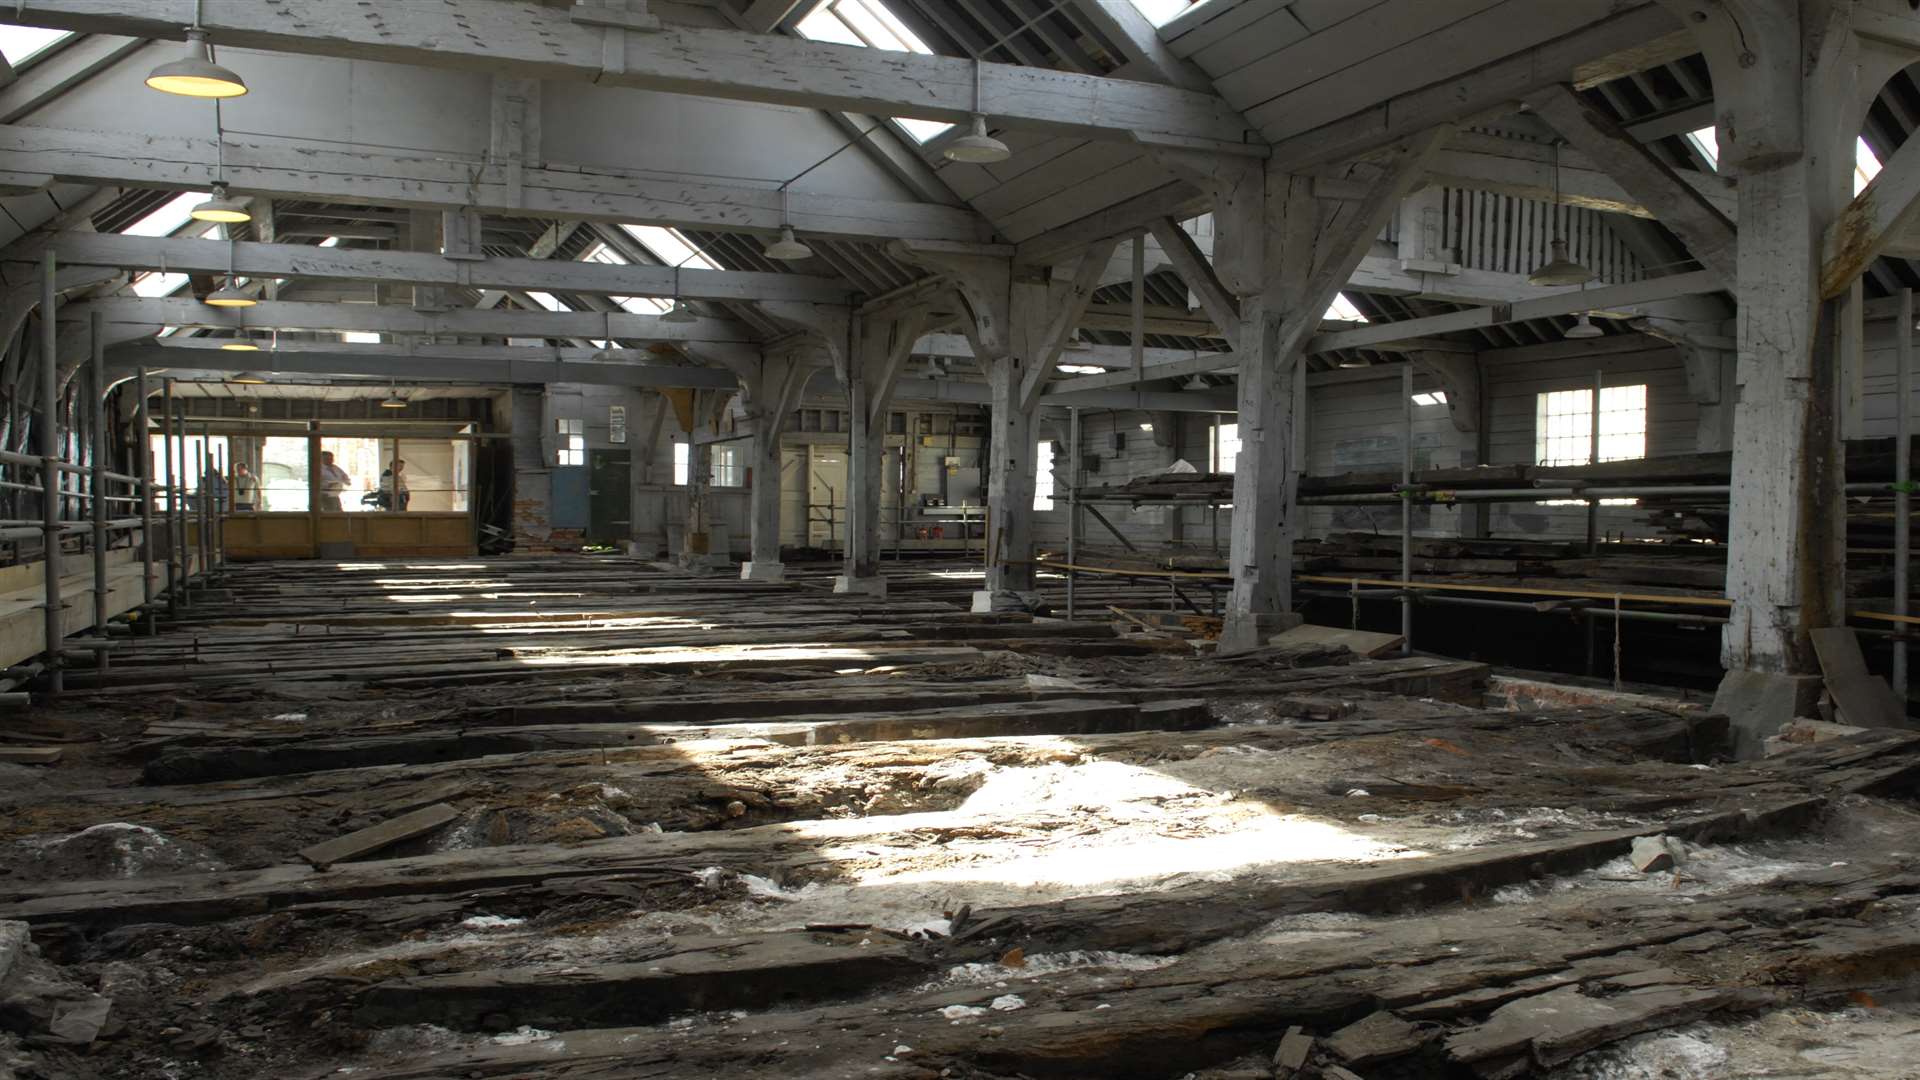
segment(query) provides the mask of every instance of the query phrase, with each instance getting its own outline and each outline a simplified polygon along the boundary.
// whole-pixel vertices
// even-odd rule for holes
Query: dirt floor
[[[1723,760],[1724,721],[1678,701],[1490,708],[1484,666],[1424,657],[1363,660],[1341,650],[1278,650],[1227,663],[1174,635],[957,612],[939,597],[837,602],[810,589],[692,578],[617,560],[506,562],[458,582],[431,568],[240,567],[156,639],[136,639],[58,704],[32,709],[1,743],[61,748],[58,764],[0,768],[0,1078],[515,1077],[1249,1077],[1920,1078],[1920,735],[1888,731],[1812,745],[1759,763]],[[421,827],[334,859],[312,845],[418,818]],[[612,600],[569,584],[587,578],[632,589]],[[431,619],[390,596],[441,595]]]

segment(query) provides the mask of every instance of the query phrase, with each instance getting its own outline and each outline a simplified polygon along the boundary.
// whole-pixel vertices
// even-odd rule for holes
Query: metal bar
[[[43,564],[45,612],[43,626],[49,692],[58,694],[63,688],[60,654],[64,628],[60,549],[60,471],[53,467],[59,456],[57,378],[56,261],[52,251],[44,255],[40,313],[42,335],[39,377],[39,444],[43,462]]]
[[[1139,548],[1109,521],[1098,509],[1091,505],[1084,507],[1090,515],[1116,537],[1127,550],[1138,553]]]
[[[1601,402],[1603,394],[1604,378],[1602,371],[1595,370],[1592,404],[1590,412],[1590,443],[1589,464],[1600,464],[1601,422]],[[1598,500],[1590,498],[1587,503],[1586,523],[1587,533],[1587,547],[1589,554],[1597,553]]]
[[[1913,290],[1909,288],[1901,291],[1897,327],[1896,456],[1893,614],[1907,616],[1909,604],[1911,541],[1910,530],[1911,496],[1910,491],[1913,375],[1915,315]],[[1893,643],[1892,689],[1901,706],[1902,714],[1906,712],[1909,692],[1908,645],[1904,639]]]
[[[1412,482],[1413,440],[1413,364],[1409,362],[1403,365],[1401,393],[1403,412],[1402,485],[1409,488]],[[1401,509],[1401,579],[1404,584],[1412,581],[1412,501],[1404,498]],[[1402,654],[1410,657],[1413,652],[1412,630],[1414,598],[1410,592],[1402,598]]]
[[[165,516],[165,526],[168,539],[167,551],[166,588],[169,615],[177,615],[179,608],[179,555],[180,545],[177,526],[179,495],[175,465],[174,411],[173,380],[169,378],[163,381],[162,406],[162,439],[164,479],[168,500]]]
[[[90,317],[91,345],[89,379],[89,408],[91,435],[92,532],[94,573],[93,620],[96,634],[106,635],[108,622],[107,485],[105,462],[107,446],[104,400],[105,385],[103,317],[96,310]],[[105,653],[101,653],[98,663],[103,670],[107,665]]]
[[[137,398],[135,421],[135,452],[142,536],[141,540],[143,615],[144,629],[151,633],[155,627],[151,617],[155,586],[153,512],[153,494],[149,405],[146,368],[142,367],[137,370],[135,383]]]
[[[1081,485],[1081,420],[1079,407],[1069,407],[1069,475],[1071,479],[1068,495],[1069,509],[1067,543],[1067,562],[1070,567],[1077,562],[1077,536],[1080,518],[1079,512],[1078,491]],[[1067,620],[1072,621],[1075,617],[1076,599],[1074,570],[1070,569],[1066,573],[1066,594]]]
[[[199,565],[204,589],[211,569],[210,554],[211,524],[210,502],[212,495],[208,482],[210,441],[202,424],[200,442],[196,450],[198,499],[196,527],[197,531],[195,547],[199,553]]]

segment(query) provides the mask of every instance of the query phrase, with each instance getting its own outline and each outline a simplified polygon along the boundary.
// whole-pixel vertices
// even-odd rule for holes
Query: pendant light
[[[976,57],[975,64],[974,109],[969,132],[950,141],[942,152],[949,161],[981,165],[1000,163],[1011,159],[1011,150],[1005,143],[989,135],[986,129],[986,117],[982,111],[981,71],[983,62]]]
[[[1604,336],[1604,331],[1598,326],[1592,322],[1588,313],[1581,313],[1574,326],[1567,329],[1563,334],[1564,339],[1579,340],[1596,338]]]
[[[1011,159],[1011,150],[1005,143],[989,135],[986,129],[986,118],[980,114],[974,114],[971,121],[971,130],[966,134],[954,139],[944,148],[943,153],[948,160],[960,163],[981,165],[1001,163]]]
[[[234,384],[245,385],[263,385],[269,382],[266,376],[258,372],[249,370],[240,372],[229,376],[227,381]]]
[[[1214,387],[1203,375],[1195,374],[1188,379],[1183,389],[1189,391],[1210,391]]]
[[[207,296],[203,302],[211,306],[227,308],[243,308],[257,305],[258,300],[240,288],[234,278],[229,275],[225,285]]]
[[[1553,199],[1548,209],[1554,220],[1554,234],[1550,244],[1550,261],[1530,274],[1528,280],[1529,284],[1538,287],[1567,286],[1581,286],[1593,280],[1596,275],[1588,268],[1570,258],[1568,244],[1560,235],[1560,186],[1559,141],[1553,143],[1552,172]]]
[[[229,224],[245,223],[251,220],[251,214],[245,205],[231,197],[226,183],[222,181],[214,184],[211,198],[195,207],[190,214],[193,219],[206,222]]]
[[[260,351],[258,346],[244,332],[238,337],[224,342],[219,346],[222,351],[250,352]]]
[[[390,391],[388,396],[379,403],[381,408],[390,409],[405,409],[408,405],[408,401],[397,393],[397,384],[390,379]]]
[[[145,79],[146,85],[155,90],[181,96],[203,98],[225,98],[248,94],[247,86],[238,74],[212,61],[205,32],[196,27],[187,33],[188,50],[183,58],[156,66]]]

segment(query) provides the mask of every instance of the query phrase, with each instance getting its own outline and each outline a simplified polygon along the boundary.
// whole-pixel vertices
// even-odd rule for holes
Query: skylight
[[[1877,176],[1883,165],[1863,138],[1856,138],[1856,147],[1853,192],[1857,196]],[[1688,133],[1686,137],[1696,150],[1717,170],[1719,155],[1715,126],[1708,126]]]
[[[609,299],[624,310],[636,314],[661,314],[669,310],[670,304],[651,297],[610,296]],[[584,260],[609,265],[629,265],[628,261],[607,244],[597,244],[586,253]],[[597,343],[602,349],[608,346],[603,343]]]
[[[1324,316],[1329,320],[1366,323],[1367,319],[1344,293],[1337,293]]]
[[[1162,26],[1185,11],[1197,2],[1205,2],[1205,0],[1132,0],[1133,5],[1156,27]]]
[[[190,221],[192,208],[207,200],[208,196],[205,192],[183,192],[120,231],[126,235],[152,237],[164,237],[171,236]]]
[[[881,0],[822,0],[809,14],[795,25],[796,32],[805,39],[855,46],[932,55],[933,50],[893,14]],[[923,143],[947,131],[953,125],[935,121],[897,117],[893,120],[917,141]]]
[[[14,25],[2,25],[0,29],[0,52],[11,66],[17,67],[73,34],[69,31]]]
[[[549,293],[538,291],[530,291],[525,294],[540,306],[551,312],[566,312],[572,310],[563,304],[555,297]]]
[[[344,343],[365,344],[378,344],[382,341],[380,333],[374,332],[349,331],[341,333],[341,338]]]
[[[658,226],[621,224],[621,228],[630,236],[643,245],[666,265],[675,267],[686,266],[698,269],[719,270],[720,266],[702,253],[682,234],[676,229]]]

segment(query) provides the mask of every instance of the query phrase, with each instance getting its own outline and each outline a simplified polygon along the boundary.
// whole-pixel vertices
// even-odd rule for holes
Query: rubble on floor
[[[1901,1076],[1920,978],[1920,735],[1895,729],[1836,733],[1755,762],[1726,759],[1726,719],[1652,694],[1493,690],[1485,665],[1416,656],[1369,659],[1321,642],[1226,660],[1118,637],[1110,621],[1063,622],[896,594],[884,600],[662,572],[625,559],[237,567],[161,637],[131,642],[66,698],[23,718],[63,759],[0,795],[0,1077],[614,1077],[1430,1077]]]

